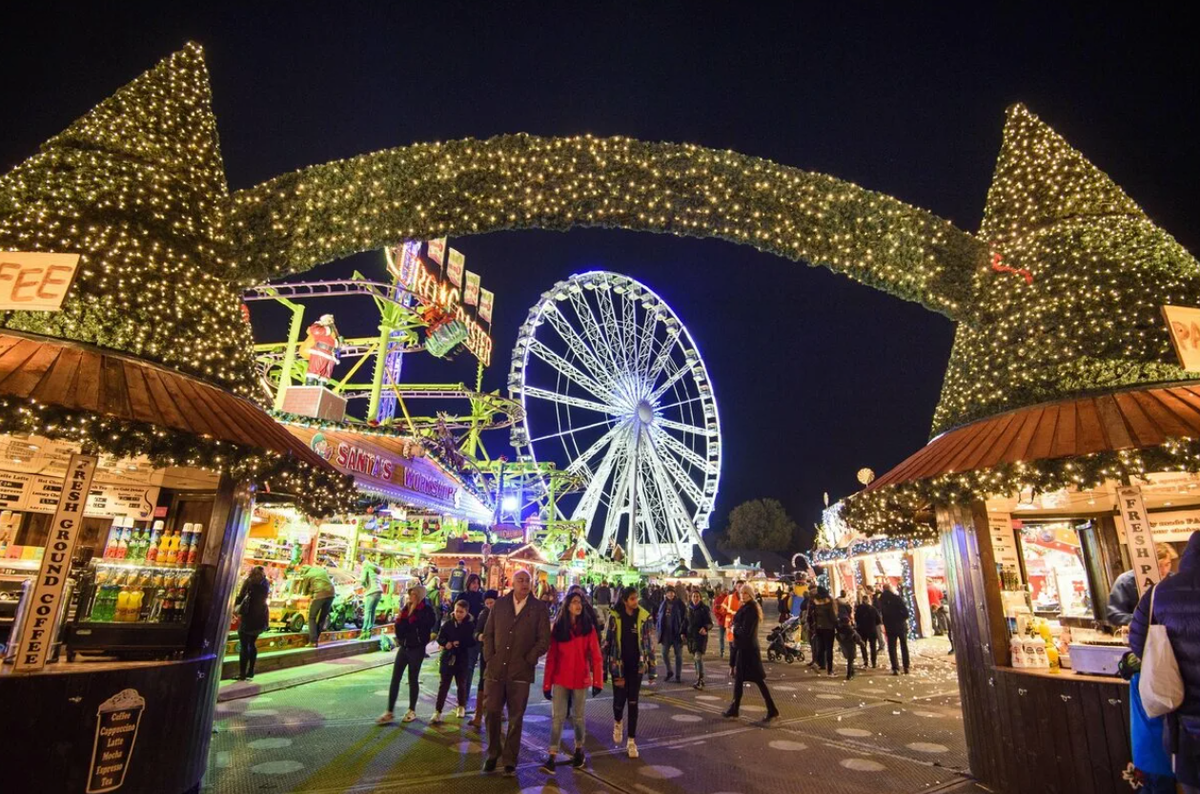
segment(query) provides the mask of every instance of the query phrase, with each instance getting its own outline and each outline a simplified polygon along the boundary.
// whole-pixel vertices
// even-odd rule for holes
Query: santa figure
[[[308,348],[308,361],[306,373],[306,383],[311,384],[319,383],[323,385],[327,384],[339,359],[337,353],[339,337],[332,314],[325,314],[307,328],[308,338],[304,346]]]

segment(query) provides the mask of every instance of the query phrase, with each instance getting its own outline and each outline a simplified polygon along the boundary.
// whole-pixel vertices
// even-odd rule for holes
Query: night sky
[[[977,229],[1000,140],[1005,106],[1021,100],[1113,178],[1162,226],[1193,252],[1198,251],[1197,58],[1192,25],[1159,11],[1107,14],[1103,4],[1075,13],[1042,2],[1000,16],[977,10],[937,19],[863,9],[836,20],[808,10],[771,15],[742,4],[406,3],[381,11],[339,2],[311,14],[300,4],[251,4],[227,13],[198,9],[145,16],[110,2],[99,12],[42,4],[0,47],[0,106],[5,108],[0,167],[10,168],[110,93],[191,39],[205,46],[230,189],[246,188],[289,170],[402,144],[525,131],[542,135],[613,134],[725,148],[835,175],[932,211],[971,231]],[[856,489],[855,471],[867,465],[881,474],[925,443],[949,351],[953,327],[944,317],[837,276],[732,244],[617,231],[500,233],[451,241],[496,294],[495,357],[484,387],[503,388],[513,338],[530,305],[555,281],[583,269],[608,268],[640,279],[667,300],[688,326],[708,364],[721,414],[725,457],[714,527],[723,527],[728,510],[747,498],[778,497],[804,527],[818,520],[823,490],[836,499]],[[471,362],[422,359],[407,371],[415,380],[445,382],[474,378]],[[374,251],[314,272],[332,278],[357,269],[382,274],[382,254]],[[256,330],[280,340],[286,331],[255,306]],[[336,308],[342,333],[371,333],[346,308]],[[498,455],[506,438],[488,441]]]

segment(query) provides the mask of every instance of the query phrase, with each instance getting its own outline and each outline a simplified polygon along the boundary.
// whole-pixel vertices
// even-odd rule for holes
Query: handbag
[[[1173,712],[1182,704],[1184,697],[1183,682],[1166,627],[1153,623],[1153,611],[1156,588],[1151,590],[1147,634],[1142,659],[1141,675],[1138,688],[1144,710],[1149,717],[1157,717]]]

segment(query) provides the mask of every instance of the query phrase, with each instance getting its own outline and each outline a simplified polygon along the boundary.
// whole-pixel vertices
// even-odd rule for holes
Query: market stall
[[[0,730],[6,753],[4,790],[94,792],[119,790],[179,794],[197,790],[208,762],[221,645],[256,490],[293,494],[307,513],[324,516],[350,505],[350,483],[247,399],[255,380],[237,294],[244,275],[233,276],[214,225],[227,194],[200,48],[190,46],[125,87],[0,178],[0,242],[6,286],[0,296],[0,501],[8,513],[0,524],[0,585],[8,634],[0,677]]]
[[[1190,446],[1170,441],[1160,428],[1165,424],[1200,437],[1200,413],[1191,408],[1196,384],[1100,395],[982,420],[942,436],[865,490],[862,498],[903,511],[894,494],[905,487],[915,494],[949,481],[943,463],[998,432],[996,428],[1030,422],[1029,448],[1062,450],[1061,458],[1027,458],[1023,465],[1046,486],[1034,488],[1023,485],[1020,474],[999,475],[993,467],[1013,451],[1000,442],[978,460],[977,468],[954,472],[955,489],[965,482],[980,487],[980,496],[955,503],[931,501],[936,507],[973,772],[1002,790],[1119,791],[1120,774],[1129,759],[1127,684],[1116,675],[1118,659],[1127,651],[1125,623],[1136,602],[1109,601],[1117,577],[1132,570],[1140,594],[1169,571],[1175,557],[1200,524],[1200,475],[1185,471],[1194,452]],[[1123,433],[1145,445],[1140,455],[1106,451],[1105,445]],[[1147,423],[1144,405],[1176,405],[1177,413],[1159,412],[1154,424]],[[1058,435],[1064,414],[1078,419],[1071,440]]]

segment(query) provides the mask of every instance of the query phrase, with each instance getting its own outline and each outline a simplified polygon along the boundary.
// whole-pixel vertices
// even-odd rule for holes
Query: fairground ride
[[[349,406],[340,424],[350,430],[390,431],[414,441],[452,470],[493,511],[496,525],[532,513],[541,538],[566,547],[577,533],[577,525],[555,520],[557,498],[582,486],[578,477],[557,470],[553,464],[529,464],[491,457],[482,434],[508,428],[522,419],[520,401],[482,390],[482,376],[491,356],[491,293],[479,288],[478,277],[463,270],[461,254],[449,248],[450,268],[442,268],[446,255],[445,239],[429,244],[410,242],[385,250],[388,278],[384,282],[356,271],[348,278],[257,285],[242,292],[245,303],[272,301],[286,308],[290,314],[286,340],[255,344],[260,386],[280,418],[312,421],[312,417],[294,417],[286,408],[290,388],[313,383],[311,339],[305,339],[307,301],[341,297],[374,306],[378,319],[376,336],[335,337],[336,369],[318,382]],[[423,352],[447,359],[466,353],[477,360],[475,384],[406,383],[401,376],[404,356]],[[422,257],[422,245],[430,246]]]
[[[522,325],[512,357],[508,386],[522,407],[511,428],[511,442],[521,462],[535,467],[551,460],[567,461],[560,471],[581,479],[584,487],[569,515],[556,512],[552,518],[584,523],[602,553],[617,555],[623,538],[625,563],[646,571],[690,567],[697,548],[710,569],[716,568],[701,535],[709,524],[720,477],[721,445],[718,411],[706,367],[688,331],[668,304],[644,284],[618,273],[599,271],[575,275],[544,292]]]

